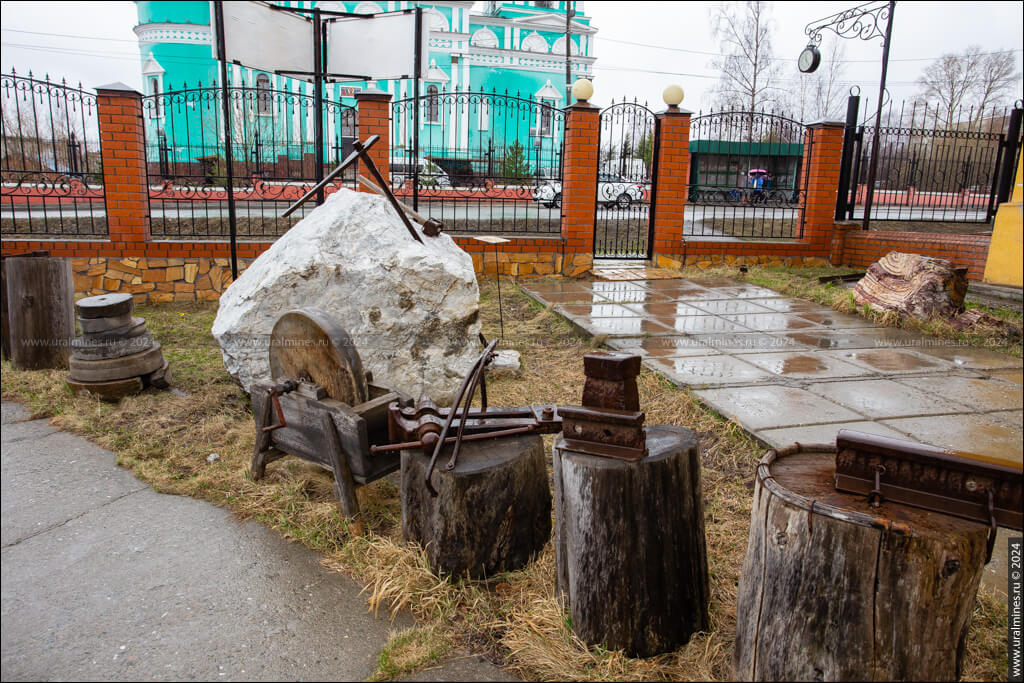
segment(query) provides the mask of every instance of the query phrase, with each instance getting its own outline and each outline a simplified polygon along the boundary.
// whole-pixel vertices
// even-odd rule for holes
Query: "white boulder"
[[[253,382],[269,378],[269,338],[276,320],[287,311],[312,306],[326,311],[349,333],[359,353],[365,370],[372,373],[375,382],[391,386],[416,398],[423,392],[439,403],[448,404],[480,352],[479,291],[471,257],[444,233],[437,237],[422,236],[422,244],[413,239],[389,203],[383,197],[341,189],[294,226],[259,257],[223,292],[212,332],[218,342],[228,372],[249,392]]]

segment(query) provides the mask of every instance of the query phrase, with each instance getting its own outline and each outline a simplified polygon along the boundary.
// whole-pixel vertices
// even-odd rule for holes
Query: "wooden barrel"
[[[954,680],[959,674],[969,622],[986,555],[987,525],[890,502],[873,509],[864,496],[839,492],[834,487],[835,445],[796,445],[767,453],[758,466],[748,545],[739,586],[733,676],[738,680],[772,681],[787,680],[847,681]]]
[[[645,428],[648,456],[635,462],[568,451],[561,435],[556,436],[552,450],[555,485],[555,542],[557,587],[571,615],[573,630],[585,643],[624,650],[632,656],[646,657],[671,651],[688,642],[693,633],[708,629],[709,588],[704,529],[704,510],[700,479],[700,458],[696,435],[690,430],[672,426],[650,426]]]
[[[72,271],[70,261],[62,258],[31,256],[14,256],[5,259],[5,272],[10,335],[10,358],[15,367],[29,370],[63,367],[67,367],[71,341],[74,337],[74,295]]]
[[[401,451],[401,492],[403,537],[407,540],[417,542],[425,548],[430,566],[437,574],[481,578],[522,568],[542,550],[551,534],[551,497],[545,463],[543,439],[538,435],[531,435],[463,442],[455,468],[448,472],[445,467],[452,449],[449,445],[441,454],[430,480],[439,495],[434,497],[427,490],[424,479],[431,458],[418,449]]]

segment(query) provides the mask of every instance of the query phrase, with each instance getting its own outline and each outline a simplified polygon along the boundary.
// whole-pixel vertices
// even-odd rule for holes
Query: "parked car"
[[[621,209],[628,209],[632,203],[642,201],[645,189],[644,185],[630,182],[618,175],[600,172],[598,180],[598,202],[608,208],[617,207]],[[549,208],[561,206],[562,188],[560,182],[548,182],[537,187],[533,193],[533,200],[538,202]]]
[[[447,173],[436,164],[431,161],[421,157],[418,162],[419,170],[419,181],[421,187],[450,187],[451,183]],[[414,167],[410,162],[410,157],[400,156],[391,158],[390,169],[392,186],[398,188],[407,182],[411,183],[414,175]]]

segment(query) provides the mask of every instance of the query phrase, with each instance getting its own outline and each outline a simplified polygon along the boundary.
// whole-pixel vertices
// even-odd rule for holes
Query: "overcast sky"
[[[662,109],[661,92],[670,83],[679,83],[687,93],[683,106],[695,110],[710,106],[710,89],[718,79],[710,61],[721,48],[710,33],[711,2],[609,2],[589,0],[583,6],[597,28],[597,66],[594,102],[601,105],[624,98],[647,101],[654,109]],[[2,2],[2,70],[47,74],[93,87],[117,80],[141,88],[140,61],[133,31],[137,18],[134,2]],[[976,44],[987,50],[1013,49],[1020,70],[1024,40],[1024,2],[915,2],[904,0],[896,4],[888,83],[894,100],[910,97],[918,90],[914,82],[932,58]],[[853,6],[856,2],[775,2],[771,8],[774,25],[772,40],[776,57],[789,60],[785,68],[788,79],[800,78],[794,60],[807,41],[803,29],[807,23]],[[876,99],[881,57],[880,40],[843,39],[848,63],[844,80],[861,85],[864,95]],[[660,49],[613,41],[620,41],[672,48]]]

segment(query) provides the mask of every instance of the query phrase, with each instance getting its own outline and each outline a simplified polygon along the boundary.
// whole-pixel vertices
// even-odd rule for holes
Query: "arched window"
[[[256,79],[257,99],[257,111],[259,115],[272,115],[272,106],[270,92],[270,79],[268,75],[264,74],[259,74]]]
[[[439,99],[438,95],[439,91],[437,85],[429,85],[427,88],[427,93],[428,97],[427,102],[427,108],[426,123],[439,123]]]

